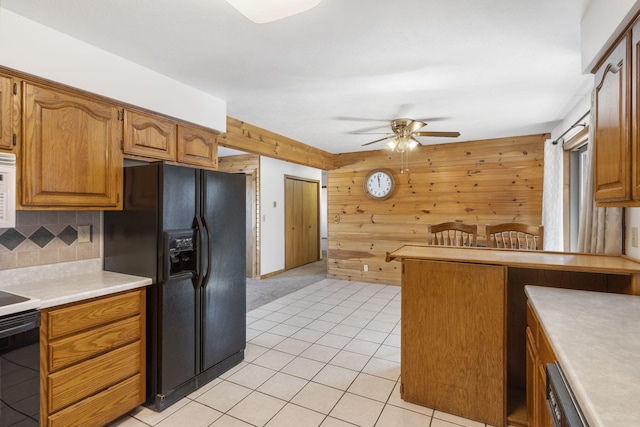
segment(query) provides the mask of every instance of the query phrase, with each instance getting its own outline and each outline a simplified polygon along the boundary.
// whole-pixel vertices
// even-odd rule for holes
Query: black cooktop
[[[0,291],[0,306],[5,306],[22,302],[28,301],[30,299],[28,298],[9,293],[8,292]]]

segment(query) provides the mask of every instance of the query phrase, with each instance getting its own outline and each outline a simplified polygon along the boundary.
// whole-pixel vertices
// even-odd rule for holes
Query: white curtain
[[[553,144],[552,140],[545,141],[544,156],[544,167],[543,190],[542,213],[542,223],[544,226],[544,251],[564,251],[563,221],[563,185],[557,185],[563,182],[563,157],[564,153],[562,144]]]
[[[577,252],[611,254],[622,254],[622,224],[623,212],[622,208],[596,207],[594,196],[593,148],[595,121],[595,108],[591,108],[591,124],[589,132],[589,143],[587,149],[586,176],[584,194],[579,226]]]

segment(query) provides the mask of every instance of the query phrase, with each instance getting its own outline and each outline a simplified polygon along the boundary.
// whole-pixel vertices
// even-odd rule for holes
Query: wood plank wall
[[[400,262],[385,262],[385,254],[409,243],[427,244],[427,224],[454,221],[478,225],[478,245],[486,244],[484,225],[508,222],[520,222],[539,225],[542,220],[543,169],[544,142],[550,135],[542,134],[517,137],[423,146],[412,151],[408,156],[409,172],[400,173],[400,155],[386,150],[339,154],[334,157],[335,169],[328,172],[328,277],[400,285]],[[394,195],[385,201],[372,201],[363,193],[363,181],[368,171],[381,167],[388,168],[394,173],[396,188]],[[366,263],[369,272],[362,271]]]

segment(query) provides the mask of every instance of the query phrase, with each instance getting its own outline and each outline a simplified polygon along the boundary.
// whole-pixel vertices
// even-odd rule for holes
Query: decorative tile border
[[[56,237],[63,241],[68,246],[74,243],[77,239],[78,231],[73,227],[69,225],[63,229],[63,231],[56,235],[43,226],[39,227],[36,231],[29,236],[24,235],[15,229],[8,229],[0,235],[0,244],[11,251],[17,248],[24,240],[28,239],[37,244],[40,248],[44,248],[48,244]]]
[[[102,220],[102,212],[93,211],[18,211],[16,217],[16,228],[0,229],[0,270],[89,259],[101,257],[102,241],[100,233]],[[92,225],[93,239],[88,243],[78,243],[78,225]]]

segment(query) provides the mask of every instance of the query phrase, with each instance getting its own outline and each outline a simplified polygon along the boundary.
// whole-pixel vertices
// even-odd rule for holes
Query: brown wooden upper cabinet
[[[178,124],[178,133],[177,148],[178,154],[177,161],[180,163],[207,168],[214,169],[218,167],[218,150],[216,138],[217,134],[210,130],[194,126]]]
[[[123,158],[118,146],[122,136],[122,126],[118,118],[118,107],[95,97],[80,96],[62,89],[54,89],[47,86],[23,82],[23,129],[24,141],[21,145],[21,209],[122,209],[121,199]]]
[[[0,149],[5,150],[13,150],[14,146],[14,126],[13,122],[14,118],[14,102],[15,96],[13,92],[13,87],[14,83],[12,78],[0,75]]]
[[[124,153],[139,156],[148,157],[161,160],[176,161],[176,156],[177,124],[167,119],[154,115],[131,110],[125,110],[124,117],[125,136],[124,141]]]
[[[595,72],[595,98],[594,102],[595,114],[594,172],[595,198],[597,202],[622,202],[631,199],[630,179],[631,123],[628,105],[628,93],[629,89],[628,72],[627,38],[624,37]]]
[[[640,66],[638,52],[640,48],[640,21],[636,21],[631,28],[627,31],[595,70],[595,85],[594,182],[595,199],[599,206],[640,206],[640,159],[638,141],[640,137],[640,89],[638,85],[640,81]]]
[[[631,161],[631,174],[632,189],[631,191],[633,200],[640,201],[640,144],[639,140],[640,136],[640,60],[639,52],[640,46],[640,19],[633,26],[631,30],[631,71],[632,89],[631,102],[632,118]]]
[[[125,110],[124,119],[125,134],[124,143],[124,153],[128,155],[177,162],[189,165],[213,169],[217,168],[217,144],[215,132],[195,126],[179,123],[163,117],[148,113],[132,110]]]

